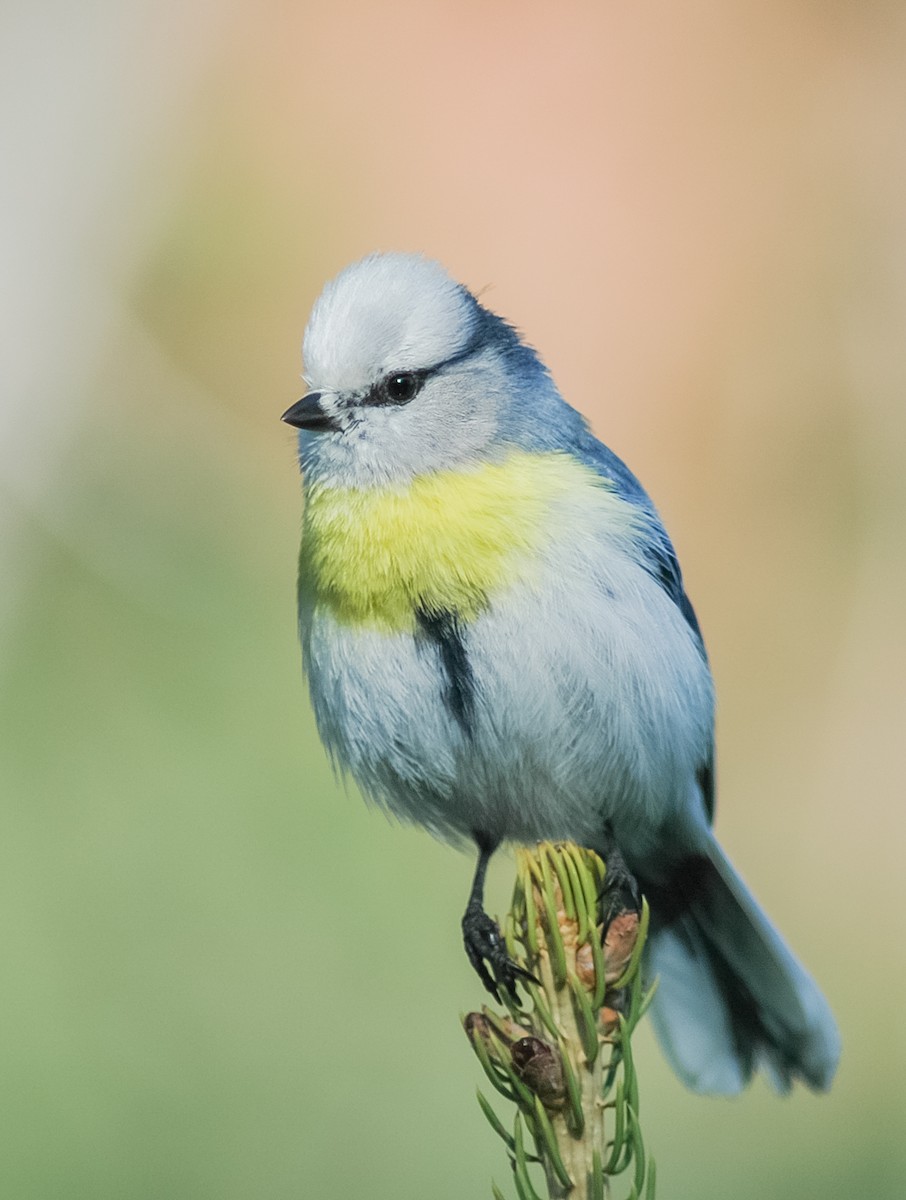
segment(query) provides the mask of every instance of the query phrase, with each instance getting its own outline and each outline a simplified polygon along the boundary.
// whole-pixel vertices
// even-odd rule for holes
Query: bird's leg
[[[535,981],[534,977],[509,958],[498,924],[485,911],[483,905],[483,893],[488,864],[499,842],[481,833],[474,833],[479,855],[469,899],[462,921],[462,928],[466,954],[486,989],[500,1002],[499,987],[516,996],[516,980],[520,977]]]
[[[612,828],[609,821],[605,828],[605,835],[599,850],[606,866],[604,882],[600,896],[603,923],[605,936],[612,921],[623,912],[641,913],[641,894],[637,880],[629,868],[615,840]]]

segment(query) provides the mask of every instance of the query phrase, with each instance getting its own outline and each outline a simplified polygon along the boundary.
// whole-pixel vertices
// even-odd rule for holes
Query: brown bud
[[[627,911],[619,914],[610,921],[604,943],[605,961],[605,977],[607,984],[611,984],[623,974],[634,950],[638,936],[639,922],[639,913]]]
[[[605,972],[605,982],[610,985],[623,974],[634,950],[638,935],[639,917],[637,913],[627,911],[620,914],[611,921],[604,942]],[[596,975],[591,945],[587,942],[581,944],[576,951],[575,967],[578,980],[589,992],[593,992],[596,984]]]
[[[604,1005],[600,1011],[600,1020],[603,1032],[609,1035],[618,1027],[620,1015],[626,1015],[629,997],[629,989],[625,987],[620,989],[610,989],[605,993]]]
[[[596,985],[596,975],[591,945],[585,941],[578,948],[576,952],[575,965],[576,975],[579,981],[588,992],[593,992]],[[592,936],[597,936],[597,931],[593,931]]]
[[[471,1012],[466,1015],[463,1023],[466,1034],[473,1046],[478,1040],[482,1042],[486,1049],[490,1052],[491,1046],[489,1034],[490,1024],[483,1014],[476,1012]]]
[[[566,1094],[562,1061],[558,1050],[545,1041],[535,1036],[527,1036],[516,1041],[511,1048],[512,1066],[519,1079],[538,1096],[544,1106],[551,1109],[562,1107]]]
[[[617,1011],[606,1004],[600,1011],[600,1021],[602,1030],[606,1034],[612,1033],[617,1027],[619,1023],[619,1019]]]

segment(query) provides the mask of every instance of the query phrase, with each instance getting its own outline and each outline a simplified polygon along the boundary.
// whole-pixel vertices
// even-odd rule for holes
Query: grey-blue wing
[[[651,499],[638,479],[618,456],[586,430],[586,436],[582,438],[574,451],[579,459],[609,482],[620,494],[638,505],[648,517],[651,537],[646,547],[646,565],[652,575],[676,604],[700,641],[702,652],[706,654],[700,627],[692,605],[684,589],[681,571],[675,550]]]
[[[684,587],[681,570],[675,550],[651,499],[638,479],[620,458],[592,435],[587,428],[572,452],[611,484],[619,494],[636,503],[645,513],[649,522],[650,537],[645,548],[645,565],[652,576],[674,602],[695,634],[703,656],[708,659],[699,622]],[[699,782],[708,819],[713,821],[715,802],[713,743],[708,759],[699,769]]]

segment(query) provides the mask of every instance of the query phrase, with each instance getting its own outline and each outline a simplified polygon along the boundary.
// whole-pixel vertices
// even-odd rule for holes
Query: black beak
[[[309,392],[282,414],[281,420],[297,428],[318,432],[339,430],[340,426],[335,419],[326,413],[321,404],[321,392]]]

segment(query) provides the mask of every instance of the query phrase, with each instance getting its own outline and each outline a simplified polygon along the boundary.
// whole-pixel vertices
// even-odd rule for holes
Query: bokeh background
[[[670,1075],[647,1031],[639,1037],[644,1126],[666,1198],[902,1196],[906,1167],[903,745],[906,474],[906,9],[896,1],[642,3],[439,0],[334,3],[10,0],[0,17],[3,308],[0,413],[1,1052],[0,1194],[14,1198],[485,1197],[492,1174],[511,1193],[504,1155],[473,1101],[479,1074],[457,1019],[483,998],[459,948],[458,924],[472,863],[417,831],[395,828],[334,781],[319,748],[300,675],[292,607],[300,504],[292,435],[277,417],[298,396],[301,329],[324,278],[372,248],[421,250],[442,260],[541,348],[564,392],[648,484],[675,538],[707,637],[719,686],[719,833],[747,878],[827,990],[842,1025],[846,1053],[832,1094],[776,1099],[761,1082],[735,1102],[690,1097]],[[504,907],[512,867],[502,858],[491,879],[494,906]]]

